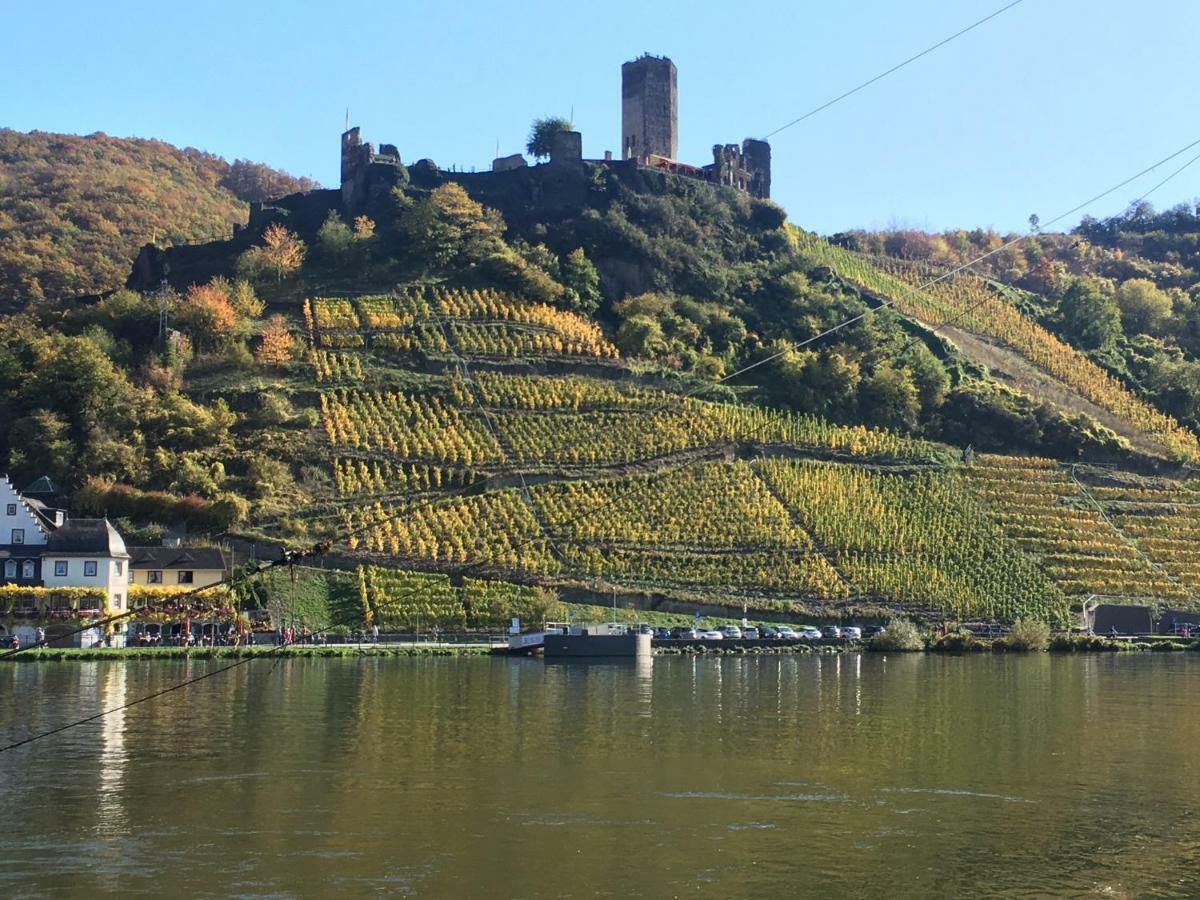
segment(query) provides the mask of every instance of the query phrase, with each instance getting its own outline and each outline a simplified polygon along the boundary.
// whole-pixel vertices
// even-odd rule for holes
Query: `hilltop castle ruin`
[[[622,129],[620,161],[609,151],[600,159],[584,159],[580,132],[560,132],[555,138],[550,158],[551,165],[580,164],[611,166],[622,163],[645,167],[730,187],[760,199],[770,198],[771,172],[771,150],[767,141],[748,138],[737,144],[713,145],[713,163],[701,167],[678,161],[678,109],[677,68],[669,58],[646,55],[622,64]],[[393,184],[402,162],[395,146],[383,143],[376,152],[370,143],[363,143],[357,126],[341,135],[341,192],[343,212],[359,209],[372,194],[372,185]],[[523,154],[514,154],[493,160],[492,172],[511,171],[529,166]]]
[[[156,286],[165,278],[180,287],[228,272],[232,256],[255,243],[268,223],[280,220],[307,240],[313,237],[331,212],[350,222],[356,215],[374,215],[398,185],[428,191],[448,182],[458,182],[476,200],[500,211],[511,224],[531,214],[567,215],[593,202],[592,188],[607,173],[642,189],[663,176],[677,176],[739,191],[755,198],[770,199],[771,154],[768,142],[749,138],[738,144],[714,145],[712,164],[698,166],[678,161],[678,110],[677,69],[669,58],[645,55],[622,65],[622,127],[620,155],[608,151],[599,159],[584,158],[582,135],[574,130],[555,133],[548,163],[531,167],[521,153],[495,159],[489,171],[471,172],[442,169],[426,158],[404,165],[396,146],[382,143],[377,149],[362,140],[358,126],[341,134],[339,187],[312,190],[250,206],[247,226],[235,226],[232,240],[162,249],[148,243],[140,252],[126,285],[140,289]]]

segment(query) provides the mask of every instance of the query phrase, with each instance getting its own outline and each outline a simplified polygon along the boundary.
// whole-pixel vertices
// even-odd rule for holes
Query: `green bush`
[[[1049,624],[1040,620],[1030,619],[1017,619],[1013,624],[1011,632],[1000,643],[1005,649],[1019,651],[1045,651],[1050,647],[1051,632]]]
[[[942,652],[977,652],[991,649],[991,643],[980,639],[970,632],[964,629],[946,634],[937,638],[931,645],[931,649]]]
[[[1155,652],[1166,652],[1181,651],[1188,649],[1188,645],[1174,641],[1168,640],[1156,642],[1151,646],[1151,650]]]
[[[1097,635],[1064,635],[1055,636],[1051,640],[1049,650],[1056,652],[1094,652],[1101,651],[1112,652],[1122,649],[1121,642],[1113,641]]]
[[[871,638],[867,645],[869,649],[879,651],[919,651],[925,649],[925,640],[915,624],[908,619],[898,618],[890,621],[884,631]]]

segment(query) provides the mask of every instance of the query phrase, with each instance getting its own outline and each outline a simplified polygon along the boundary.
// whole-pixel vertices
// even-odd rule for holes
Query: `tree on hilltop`
[[[536,158],[545,158],[550,156],[554,137],[557,133],[572,130],[574,125],[562,117],[548,117],[534,120],[526,146],[526,151]]]

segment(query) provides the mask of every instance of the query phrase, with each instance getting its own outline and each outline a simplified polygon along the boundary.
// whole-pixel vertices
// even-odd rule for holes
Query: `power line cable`
[[[1127,205],[1123,214],[1131,211],[1153,194],[1195,163],[1200,160],[1200,154],[1197,154]],[[946,274],[953,275],[972,267],[979,262],[1005,250],[1041,232],[1041,226],[1037,229],[1032,229],[1021,235],[1008,241],[999,247]],[[988,296],[931,327],[934,332],[961,320],[995,298]],[[1151,167],[1100,196],[1106,196],[1116,190],[1198,144],[1200,139]],[[1053,224],[1090,204],[1094,200],[1077,207],[1068,213],[1051,220],[1047,225]],[[899,353],[903,354],[916,341],[917,337],[911,337]],[[1131,373],[1130,376],[1139,388],[1145,388]],[[927,284],[932,285],[941,279],[936,279]]]
[[[814,108],[763,136],[762,140],[767,140],[783,131],[800,123],[892,74],[997,17],[1023,2],[1023,0],[1013,0],[1013,1],[938,42],[871,78]]]

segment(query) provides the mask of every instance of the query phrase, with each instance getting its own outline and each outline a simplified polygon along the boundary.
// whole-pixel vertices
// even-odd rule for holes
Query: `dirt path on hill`
[[[1164,448],[1150,437],[1115,415],[1078,394],[1016,352],[980,336],[953,326],[944,326],[938,331],[951,341],[971,360],[986,365],[995,379],[1038,399],[1045,400],[1071,412],[1086,414],[1129,441],[1134,448],[1148,455],[1162,457]]]

